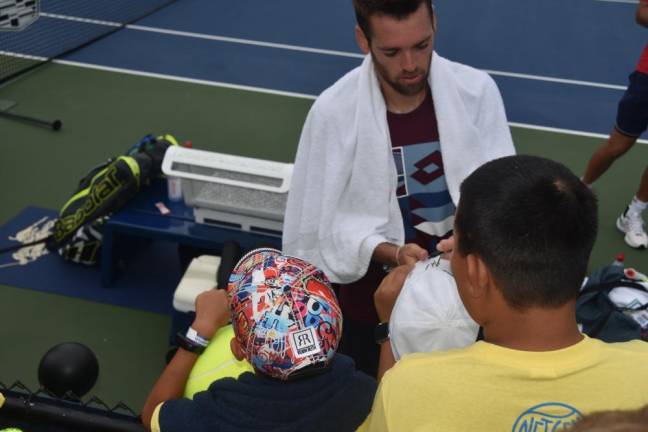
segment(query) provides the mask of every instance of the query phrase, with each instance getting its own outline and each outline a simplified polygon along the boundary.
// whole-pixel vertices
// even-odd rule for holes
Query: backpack
[[[576,315],[577,321],[582,327],[582,332],[591,337],[600,339],[606,342],[621,342],[636,339],[648,340],[648,321],[637,315],[648,309],[648,301],[643,305],[639,302],[632,302],[625,306],[617,306],[610,297],[610,293],[613,289],[623,287],[648,293],[648,283],[627,277],[622,266],[610,265],[597,270],[590,274],[578,297],[576,305]]]

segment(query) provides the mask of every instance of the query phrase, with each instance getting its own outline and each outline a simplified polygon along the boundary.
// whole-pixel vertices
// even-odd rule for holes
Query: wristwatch
[[[374,339],[377,344],[382,344],[390,339],[389,330],[389,321],[380,323],[375,327],[374,332]]]
[[[204,352],[208,344],[209,340],[200,337],[194,329],[190,327],[186,335],[179,332],[176,335],[176,343],[178,347],[190,352],[195,353],[199,355]]]

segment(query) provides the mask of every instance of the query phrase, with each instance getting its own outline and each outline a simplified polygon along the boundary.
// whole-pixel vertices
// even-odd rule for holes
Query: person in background
[[[608,139],[591,157],[582,180],[589,186],[605,173],[614,162],[628,151],[637,141],[640,136],[648,127],[648,43],[644,49],[639,61],[636,71],[631,74],[629,79],[630,83],[618,106],[616,125]],[[621,215],[617,218],[616,226],[624,235],[624,240],[630,247],[644,249],[648,247],[648,235],[645,230],[642,214],[648,205],[648,165],[643,172],[637,192]],[[636,12],[636,22],[644,27],[648,27],[648,0],[640,0]]]

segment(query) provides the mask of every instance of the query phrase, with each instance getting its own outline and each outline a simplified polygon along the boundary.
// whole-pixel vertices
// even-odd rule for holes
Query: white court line
[[[261,41],[237,38],[199,33],[172,30],[146,26],[134,25],[127,25],[126,28],[136,30],[145,31],[178,36],[234,43],[274,48],[311,53],[338,56],[364,59],[364,54],[333,50],[321,49],[294,45],[265,42]]]
[[[313,100],[317,98],[314,95],[263,88],[251,86],[233,84],[222,82],[197,79],[188,78],[180,76],[146,72],[123,68],[112,67],[66,60],[55,59],[51,62],[59,64],[98,70],[113,72],[146,77],[164,79],[168,80],[209,86],[226,88],[247,91],[255,92]]]
[[[129,69],[112,67],[65,60],[53,60],[53,63],[91,69],[159,79],[224,88],[246,91],[311,100],[315,100],[317,96],[315,95],[277,90],[251,86],[238,85],[227,83],[214,81],[194,79],[178,76],[146,72]],[[511,127],[543,131],[547,132],[558,133],[603,139],[607,139],[607,135],[582,131],[541,126],[522,123],[508,122]],[[4,51],[0,51],[1,54],[38,60],[47,60],[44,58],[23,55]],[[638,143],[644,144],[648,144],[648,140],[638,140]]]
[[[128,25],[127,28],[137,30],[180,36],[250,45],[282,49],[305,52],[328,55],[349,57],[363,59],[363,54],[333,50],[318,49],[314,48],[292,45],[274,43],[245,39],[211,35],[205,34],[179,31],[136,25]],[[516,73],[492,70],[484,70],[492,75],[559,83],[564,84],[587,86],[625,91],[625,86],[577,80],[572,80],[542,76]]]
[[[540,81],[582,86],[601,88],[624,91],[628,88],[626,86],[578,80],[574,80],[527,74],[499,71],[483,69],[483,70],[491,75],[498,76]]]
[[[283,96],[311,100],[315,100],[317,96],[308,94],[289,92],[259,87],[229,84],[230,83],[185,78],[185,77],[153,73],[121,68],[110,67],[99,65],[63,60],[54,60],[53,62],[59,64],[84,68],[148,77],[195,84],[239,90],[266,94]],[[595,138],[606,139],[607,135],[582,131],[549,127],[527,124],[523,123],[509,122],[510,127],[535,130],[556,133]],[[637,142],[643,144],[648,144],[648,140],[638,140]]]
[[[145,31],[170,35],[242,44],[280,49],[318,54],[346,57],[362,59],[365,55],[357,53],[343,51],[322,49],[294,45],[274,43],[255,40],[236,38],[199,33],[179,31],[154,27],[135,25],[126,25],[125,27],[132,30]],[[486,70],[490,75],[564,84],[601,88],[625,91],[627,87],[622,85],[618,85],[578,80],[574,80],[529,74],[492,70]],[[70,17],[61,15],[51,16],[54,17],[64,19],[78,20],[82,22],[90,22],[84,18]],[[118,23],[114,23],[106,22],[106,25],[119,25]]]
[[[508,122],[509,126],[511,127],[527,129],[542,131],[547,132],[564,134],[587,137],[603,139],[603,140],[607,139],[609,135],[575,130],[534,125],[524,123]],[[648,144],[648,140],[640,139],[636,143]]]
[[[39,56],[30,55],[19,53],[8,51],[0,50],[0,55],[4,55],[6,56],[24,59],[44,62],[48,60],[48,58]]]
[[[106,21],[90,19],[86,18],[71,16],[57,14],[45,13],[41,12],[40,15],[45,17],[65,20],[86,23],[91,24],[108,26],[113,27],[122,27],[123,24],[115,22]]]
[[[44,13],[39,14],[46,17],[86,23],[100,25],[115,27],[124,27],[130,29],[184,37],[225,42],[243,44],[296,51],[318,54],[357,58],[364,58],[363,54],[335,50],[321,49],[288,44],[284,44],[237,38],[199,33],[173,30],[147,26],[135,25],[124,25],[121,23],[106,21],[95,20],[86,18],[56,14]]]

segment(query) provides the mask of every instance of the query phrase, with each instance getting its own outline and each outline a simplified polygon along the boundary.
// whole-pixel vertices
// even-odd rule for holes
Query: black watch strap
[[[198,354],[202,354],[206,348],[206,347],[199,344],[191,340],[184,335],[180,331],[176,335],[176,343],[178,347],[190,352]]]
[[[390,339],[389,328],[389,322],[384,322],[377,325],[374,330],[374,339],[377,344],[382,344]]]

